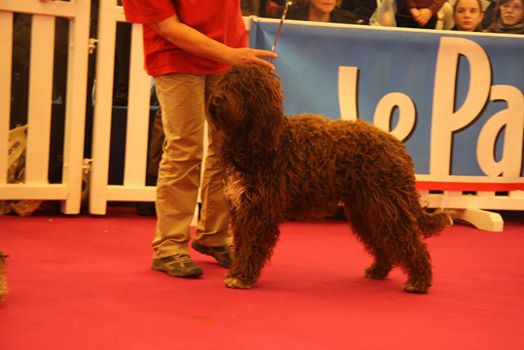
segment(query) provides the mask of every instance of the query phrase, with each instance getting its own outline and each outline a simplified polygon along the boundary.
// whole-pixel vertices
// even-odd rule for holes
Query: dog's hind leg
[[[403,244],[404,257],[401,257],[400,265],[407,271],[408,279],[404,286],[404,291],[412,293],[427,293],[431,285],[432,279],[432,269],[430,261],[430,256],[425,244],[417,238]]]
[[[432,279],[432,269],[430,261],[430,256],[426,246],[421,239],[416,220],[412,215],[400,210],[393,217],[397,218],[386,227],[383,227],[388,246],[386,247],[395,264],[397,264],[408,274],[408,279],[404,286],[405,292],[418,293],[427,293],[431,285]]]
[[[439,213],[426,215],[420,207],[414,185],[406,192],[410,193],[401,200],[397,199],[389,203],[396,207],[396,232],[392,232],[395,238],[394,244],[395,248],[395,252],[399,252],[398,259],[399,265],[408,273],[408,279],[404,286],[404,291],[412,293],[427,293],[432,283],[432,269],[430,255],[426,245],[422,240],[422,236],[428,236],[435,231],[439,231],[447,222],[447,216],[443,213]],[[425,221],[420,219],[420,215],[424,215],[428,225],[424,226]]]
[[[408,211],[403,210],[401,205],[397,206],[394,201],[384,197],[377,203],[370,203],[369,199],[358,206],[353,206],[346,209],[351,218],[351,222],[357,235],[365,245],[368,251],[375,256],[375,261],[366,271],[366,277],[376,279],[385,278],[393,266],[398,265],[408,273],[408,279],[404,287],[405,291],[413,293],[427,293],[432,281],[432,272],[429,254],[425,245],[420,239],[416,218]]]
[[[366,222],[361,216],[359,210],[350,210],[349,206],[345,203],[344,208],[346,217],[349,218],[354,232],[358,238],[364,245],[366,249],[374,258],[374,262],[369,267],[365,269],[365,275],[367,278],[380,280],[387,277],[393,266],[390,258],[382,247],[382,243],[372,234],[372,230]]]
[[[393,266],[390,260],[384,252],[382,251],[379,252],[376,248],[373,248],[374,252],[375,260],[369,267],[365,269],[365,275],[367,278],[379,280],[387,278]]]

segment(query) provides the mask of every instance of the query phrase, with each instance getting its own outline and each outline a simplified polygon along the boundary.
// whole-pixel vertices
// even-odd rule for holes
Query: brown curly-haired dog
[[[341,201],[355,233],[375,259],[364,275],[373,279],[384,279],[396,264],[407,272],[408,278],[403,290],[416,293],[426,293],[432,282],[432,272],[429,253],[421,238],[442,230],[448,222],[448,216],[442,212],[431,213],[419,205],[419,195],[415,187],[415,179],[412,160],[399,140],[387,133],[363,121],[332,120],[318,115],[307,114],[286,118],[283,111],[283,95],[278,77],[270,70],[259,65],[247,65],[234,68],[220,77],[208,101],[208,116],[211,126],[215,128],[222,143],[222,155],[226,168],[226,194],[231,204],[231,227],[233,231],[236,255],[225,282],[230,288],[249,288],[256,282],[265,264],[270,258],[279,235],[279,224],[291,216],[304,217],[311,214],[330,213]]]
[[[0,251],[0,301],[2,301],[8,293],[9,290],[6,277],[6,261],[7,255],[6,255]]]

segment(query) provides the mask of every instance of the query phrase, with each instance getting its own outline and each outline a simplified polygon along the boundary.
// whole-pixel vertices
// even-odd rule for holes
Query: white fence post
[[[13,12],[0,11],[0,50],[3,54],[0,60],[0,188],[7,183],[8,153],[8,141],[9,121],[11,97],[12,48],[13,26]],[[3,197],[0,194],[0,199]]]

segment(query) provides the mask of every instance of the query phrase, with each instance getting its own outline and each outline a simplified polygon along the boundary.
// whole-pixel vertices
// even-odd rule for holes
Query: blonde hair
[[[477,2],[479,6],[480,12],[482,13],[484,12],[484,8],[482,2],[482,0],[477,0]],[[456,0],[453,5],[453,11],[455,11],[458,4],[461,0]]]

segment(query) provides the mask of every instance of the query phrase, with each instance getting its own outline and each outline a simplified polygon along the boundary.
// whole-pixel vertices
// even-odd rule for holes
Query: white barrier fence
[[[4,53],[0,70],[0,199],[27,199],[60,200],[64,202],[63,213],[74,214],[80,211],[83,140],[85,121],[85,86],[87,70],[89,11],[89,0],[81,0],[40,4],[39,0],[1,0],[0,5],[0,50]],[[106,214],[107,203],[111,201],[155,201],[155,186],[145,186],[150,105],[150,79],[143,70],[143,52],[141,26],[133,23],[131,41],[129,87],[123,185],[110,185],[108,181],[111,135],[112,97],[115,48],[117,23],[125,21],[122,7],[117,4],[117,0],[100,0],[99,10],[95,102],[93,134],[92,162],[89,189],[89,214]],[[31,65],[31,75],[40,77],[31,81],[29,107],[30,111],[28,140],[26,180],[23,184],[6,184],[8,123],[4,116],[9,116],[11,67],[9,57],[11,57],[13,12],[34,13]],[[52,36],[55,16],[67,17],[71,21],[67,95],[66,128],[65,132],[63,184],[49,184],[46,177],[48,160],[50,107],[52,78]],[[457,211],[457,217],[470,221],[480,228],[496,231],[502,231],[502,220],[498,214],[486,212],[479,209],[524,210],[524,191],[513,191],[503,194],[492,192],[465,193],[458,191],[445,191],[437,193],[421,191],[423,201],[433,207],[467,209]]]
[[[42,3],[37,0],[1,0],[0,5],[0,174],[0,200],[11,199],[25,199],[58,200],[62,201],[62,212],[69,214],[80,213],[85,120],[85,115],[90,6],[90,0],[61,1]],[[30,68],[27,139],[25,171],[25,182],[20,184],[7,183],[9,118],[10,114],[13,38],[13,23],[14,13],[33,13],[32,20]],[[67,92],[65,120],[62,182],[58,184],[49,184],[48,177],[51,123],[55,17],[65,17],[70,21],[67,78]]]

